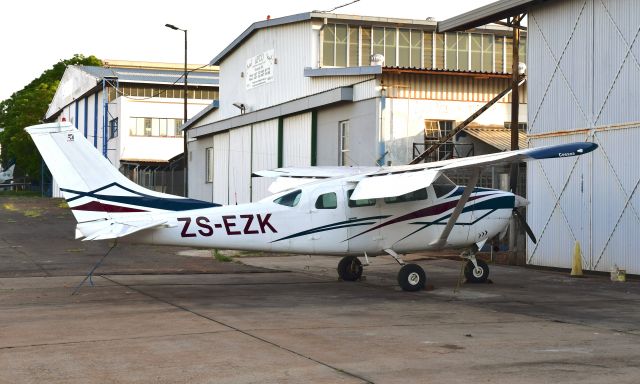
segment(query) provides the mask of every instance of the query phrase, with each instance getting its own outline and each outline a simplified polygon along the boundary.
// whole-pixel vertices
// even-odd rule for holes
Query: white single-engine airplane
[[[243,250],[344,256],[338,264],[338,274],[343,280],[352,281],[360,278],[363,268],[358,256],[391,255],[401,266],[397,282],[406,292],[424,288],[426,278],[424,270],[416,264],[405,264],[399,254],[447,248],[466,249],[461,256],[467,260],[465,275],[470,282],[485,282],[489,273],[488,265],[474,256],[488,239],[505,232],[515,209],[528,203],[524,198],[499,190],[475,188],[481,168],[490,165],[582,155],[595,150],[598,145],[591,143],[575,143],[521,150],[414,165],[381,167],[324,167],[286,168],[257,172],[253,176],[278,177],[269,190],[275,194],[255,203],[225,206],[148,190],[126,178],[84,138],[80,132],[68,123],[50,123],[26,128],[58,184],[77,221],[76,238],[100,240],[126,237],[127,242]],[[472,174],[466,187],[455,186],[443,173],[454,169],[470,169]]]
[[[12,181],[13,179],[14,172],[15,168],[15,163],[13,163],[5,170],[0,171],[0,184],[6,183]]]

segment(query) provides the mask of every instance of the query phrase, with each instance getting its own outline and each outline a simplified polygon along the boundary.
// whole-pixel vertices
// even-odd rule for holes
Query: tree
[[[1,164],[6,164],[9,159],[16,159],[16,169],[20,169],[22,174],[29,175],[32,180],[40,180],[40,174],[41,158],[33,142],[23,129],[28,126],[41,123],[67,66],[72,65],[79,65],[102,66],[102,61],[93,55],[86,57],[77,53],[70,59],[60,61],[44,72],[21,90],[13,94],[10,98],[0,102],[0,127],[5,129],[0,134],[0,144],[2,148]]]

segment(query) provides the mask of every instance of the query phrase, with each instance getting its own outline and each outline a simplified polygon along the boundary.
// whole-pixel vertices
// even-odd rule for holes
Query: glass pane
[[[361,27],[361,65],[366,66],[370,66],[371,44],[371,28]]]
[[[411,64],[410,48],[411,44],[411,37],[410,30],[406,29],[399,29],[398,34],[398,65],[401,67],[409,67]]]
[[[137,118],[130,118],[129,121],[129,134],[132,136],[136,136],[137,134],[136,128]]]
[[[512,73],[513,51],[513,39],[509,37],[508,36],[505,40],[505,49],[506,47],[505,60],[506,68],[505,68],[507,73]]]
[[[445,56],[446,60],[445,67],[447,69],[457,69],[457,33],[445,33],[445,45],[446,43]]]
[[[159,132],[160,124],[159,120],[161,120],[157,118],[153,118],[155,119],[152,119],[152,130],[151,135],[154,136],[160,136]]]
[[[504,46],[504,36],[495,36],[495,71],[499,73],[505,72],[504,67],[504,54],[503,50]]]
[[[374,27],[372,31],[372,53],[375,54],[380,54],[384,55],[384,28]]]
[[[168,135],[167,132],[167,119],[159,119],[159,135],[163,137],[165,137]]]
[[[526,63],[526,37],[522,37],[520,38],[519,53],[519,62]]]
[[[144,136],[151,136],[152,124],[152,119],[150,118],[144,118]]]
[[[385,57],[385,66],[397,66],[396,57],[396,28],[385,28],[385,51],[384,55]]]
[[[316,209],[336,209],[337,207],[337,196],[335,192],[330,192],[332,193],[327,193],[319,196],[316,201],[315,206]]]
[[[484,35],[475,34],[471,34],[471,71],[482,71],[482,39]]]
[[[493,65],[494,56],[493,53],[494,46],[493,39],[493,35],[483,34],[482,37],[482,70],[486,72],[494,72]]]
[[[407,202],[411,201],[424,200],[428,198],[426,187],[406,194],[395,197],[390,197],[384,198],[385,203],[389,204]]]
[[[444,35],[442,34],[435,34],[435,59],[434,68],[440,69],[444,69]]]
[[[359,66],[359,31],[358,27],[354,27],[350,26],[349,29],[349,47],[348,62],[348,66],[352,67],[355,66]]]
[[[423,68],[433,68],[433,41],[434,37],[433,32],[424,32],[423,37],[424,41],[423,60]]]
[[[411,49],[410,56],[411,54],[410,66],[417,68],[422,68],[422,32],[417,30],[411,30],[410,36],[411,42]]]
[[[336,49],[335,66],[343,67],[347,66],[347,25],[336,25],[336,31],[335,29],[336,39]]]
[[[469,70],[469,33],[458,33],[458,67],[456,67],[460,70]]]
[[[352,208],[355,207],[359,207],[374,206],[376,203],[376,199],[366,199],[354,200],[350,200],[350,197],[354,191],[353,189],[348,191],[347,190],[347,194],[348,206]]]
[[[274,203],[282,205],[291,207],[295,207],[298,203],[300,200],[301,194],[301,190],[298,190],[291,192],[280,197],[274,200]]]
[[[323,41],[322,45],[323,49],[323,60],[322,62],[323,66],[334,66],[335,59],[334,55],[335,41],[335,24],[329,24],[324,27],[323,32]]]

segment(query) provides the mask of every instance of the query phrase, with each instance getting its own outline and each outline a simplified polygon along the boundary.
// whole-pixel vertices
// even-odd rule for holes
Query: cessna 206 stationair
[[[338,264],[338,273],[342,279],[352,281],[360,278],[363,268],[358,256],[391,255],[401,266],[397,280],[404,291],[415,291],[424,287],[426,278],[424,270],[416,264],[405,264],[399,254],[447,248],[467,249],[461,256],[468,259],[464,274],[470,282],[485,282],[489,273],[488,265],[474,256],[488,239],[506,231],[514,209],[527,204],[525,199],[508,192],[475,187],[481,168],[489,165],[583,155],[597,148],[594,143],[574,143],[413,165],[382,167],[324,167],[286,168],[257,172],[253,176],[277,177],[269,189],[274,195],[253,203],[226,206],[147,190],[126,178],[84,138],[80,132],[68,123],[52,123],[26,127],[59,186],[77,221],[76,239],[95,240],[123,238],[129,242],[228,249],[344,256]],[[444,174],[448,170],[464,168],[472,171],[469,183],[464,187],[454,185]]]

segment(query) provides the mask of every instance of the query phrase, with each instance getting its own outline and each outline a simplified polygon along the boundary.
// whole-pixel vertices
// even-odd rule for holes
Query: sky
[[[76,53],[105,59],[184,63],[184,36],[182,32],[168,29],[164,25],[168,23],[188,31],[188,63],[193,64],[206,64],[255,21],[317,10],[326,11],[353,0],[257,0],[223,1],[182,0],[176,1],[154,0],[111,0],[107,2],[80,0],[23,0],[3,2],[0,32],[3,54],[0,58],[0,101],[8,98],[57,62],[71,57]],[[433,18],[443,20],[474,9],[495,0],[361,0],[333,11],[344,14],[419,19]]]

